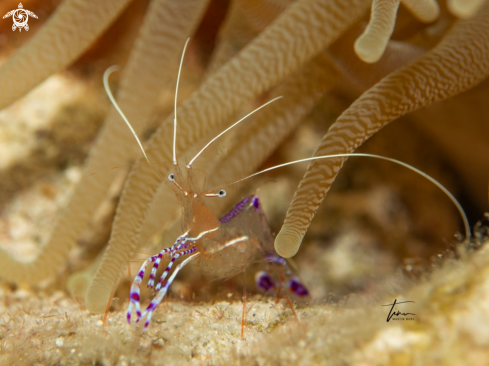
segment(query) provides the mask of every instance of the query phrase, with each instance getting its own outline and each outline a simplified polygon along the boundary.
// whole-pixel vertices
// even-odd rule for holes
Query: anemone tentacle
[[[138,150],[134,148],[134,140],[132,134],[121,124],[120,117],[113,108],[108,116],[88,159],[84,170],[84,174],[67,206],[61,214],[49,241],[35,260],[25,263],[19,262],[0,249],[0,276],[9,280],[20,282],[36,283],[52,275],[62,268],[70,250],[91,218],[93,213],[105,196],[116,173],[111,167],[125,164],[137,156]],[[171,76],[169,70],[181,51],[181,45],[197,25],[207,5],[207,0],[196,0],[176,3],[170,0],[159,0],[153,2],[122,77],[118,101],[137,132],[143,131],[147,125],[150,114],[166,79]],[[100,171],[105,174],[90,175]]]
[[[223,123],[243,104],[273,86],[328,46],[361,17],[369,6],[369,1],[363,0],[336,1],[306,0],[299,0],[289,7],[263,32],[247,46],[234,58],[209,77],[194,94],[178,108],[180,126],[177,148],[179,152],[184,151],[211,130]],[[87,308],[92,312],[98,313],[104,311],[111,291],[132,253],[137,249],[140,232],[146,218],[148,210],[159,186],[158,178],[149,166],[137,165],[127,182],[114,223],[111,240],[106,255],[87,294]],[[146,152],[151,161],[161,163],[170,161],[171,153],[170,125],[166,123],[174,117],[170,116],[153,136]]]
[[[479,13],[471,19],[458,21],[439,45],[416,61],[390,74],[365,93],[346,110],[331,127],[314,154],[321,155],[352,152],[366,140],[388,123],[403,115],[435,102],[443,100],[476,86],[489,75],[489,3],[486,3]],[[280,255],[287,258],[296,254],[309,225],[318,207],[326,195],[343,164],[346,159],[333,159],[327,162],[318,162],[310,165],[296,192],[288,211],[284,224],[275,241],[275,248]]]

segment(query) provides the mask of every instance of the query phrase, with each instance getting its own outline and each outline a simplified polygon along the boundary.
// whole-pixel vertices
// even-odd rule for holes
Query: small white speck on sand
[[[58,347],[62,347],[64,343],[64,338],[62,337],[58,337],[55,342],[56,346]]]

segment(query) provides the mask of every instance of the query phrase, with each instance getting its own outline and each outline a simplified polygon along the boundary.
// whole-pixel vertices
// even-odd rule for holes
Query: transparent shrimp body
[[[154,310],[163,299],[176,275],[189,262],[197,258],[201,268],[206,272],[216,278],[228,277],[241,272],[260,253],[272,252],[274,240],[262,211],[257,197],[251,196],[238,203],[230,212],[219,220],[204,203],[204,197],[223,197],[227,194],[222,190],[216,193],[205,190],[205,174],[191,167],[194,161],[218,138],[252,114],[281,97],[277,97],[257,108],[212,139],[185,167],[186,176],[183,175],[178,165],[176,154],[177,116],[177,102],[178,88],[184,53],[190,39],[186,40],[177,77],[174,106],[173,163],[163,175],[168,177],[166,183],[175,193],[181,202],[183,210],[183,234],[177,238],[172,246],[145,260],[131,286],[130,299],[126,320],[130,323],[133,308],[136,308],[137,322],[146,315],[145,328],[148,326]],[[157,169],[150,161],[136,133],[115,100],[108,84],[108,77],[113,71],[117,70],[117,66],[111,66],[104,74],[103,80],[107,95],[133,135],[141,150],[145,159],[161,177]],[[155,289],[156,295],[145,311],[141,314],[140,303],[140,288],[147,267],[152,262],[152,267],[147,286]],[[156,275],[162,258],[172,258],[156,284]],[[174,268],[170,277],[166,279],[176,261],[181,256],[183,260]]]
[[[195,260],[195,264],[199,266],[207,277],[216,278],[230,277],[243,271],[246,266],[260,257],[270,262],[270,258],[278,258],[275,263],[284,265],[285,260],[274,253],[273,247],[274,239],[257,196],[248,196],[235,205],[228,213],[219,219],[211,212],[204,202],[205,197],[224,197],[226,192],[222,190],[217,193],[205,190],[205,174],[199,170],[188,168],[184,177],[178,165],[172,165],[169,169],[167,185],[173,190],[182,204],[183,212],[182,224],[184,233],[178,237],[172,246],[149,258],[144,262],[131,287],[130,302],[127,314],[127,319],[130,324],[133,307],[136,311],[137,322],[146,315],[145,328],[148,326],[153,312],[163,299],[177,273],[191,260]],[[155,297],[149,305],[143,314],[140,309],[140,287],[147,267],[149,263],[153,263],[147,286],[152,287],[157,292]],[[160,263],[163,258],[172,258],[157,283],[156,274]],[[176,260],[181,257],[183,261],[176,266],[171,276],[166,280]],[[307,295],[307,291],[296,292],[299,296]],[[268,278],[273,282],[272,277],[267,274]],[[306,288],[301,284],[301,288]]]

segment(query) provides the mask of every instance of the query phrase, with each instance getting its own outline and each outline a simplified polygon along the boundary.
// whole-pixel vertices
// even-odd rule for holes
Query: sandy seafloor
[[[242,303],[238,301],[205,302],[172,300],[165,302],[155,313],[154,320],[146,332],[135,326],[126,324],[124,311],[110,312],[104,327],[101,315],[91,315],[78,303],[61,291],[50,293],[20,289],[15,290],[3,285],[0,294],[0,365],[180,365],[184,364],[301,365],[321,364],[386,365],[485,365],[489,360],[489,250],[484,247],[474,253],[464,254],[465,250],[460,249],[461,259],[456,261],[448,260],[427,278],[414,285],[401,296],[397,294],[385,295],[375,301],[359,299],[343,304],[320,303],[300,306],[296,310],[302,322],[297,323],[284,300],[276,305],[273,299],[256,296],[248,299],[244,340],[240,336]],[[393,320],[386,322],[387,310],[379,304],[392,302],[394,297],[399,301],[415,300],[408,309],[414,313],[414,320]]]

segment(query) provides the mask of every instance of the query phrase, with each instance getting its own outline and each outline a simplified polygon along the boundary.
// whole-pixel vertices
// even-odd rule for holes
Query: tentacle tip
[[[281,257],[285,258],[289,258],[295,255],[298,251],[300,247],[302,241],[303,235],[297,232],[283,227],[277,236],[276,235],[274,246],[276,251]]]
[[[457,17],[462,19],[466,19],[471,17],[475,15],[479,9],[480,5],[484,2],[480,0],[470,1],[451,0],[447,2],[447,6],[450,12]]]
[[[385,47],[380,47],[372,42],[369,38],[365,37],[365,39],[362,34],[355,42],[354,45],[354,50],[356,54],[363,62],[368,63],[374,63],[380,60],[385,50]]]
[[[408,6],[413,4],[404,4],[413,14],[418,20],[424,23],[431,23],[435,21],[439,18],[440,14],[440,7],[436,1],[428,1],[422,6],[418,7],[414,6],[414,7]]]

